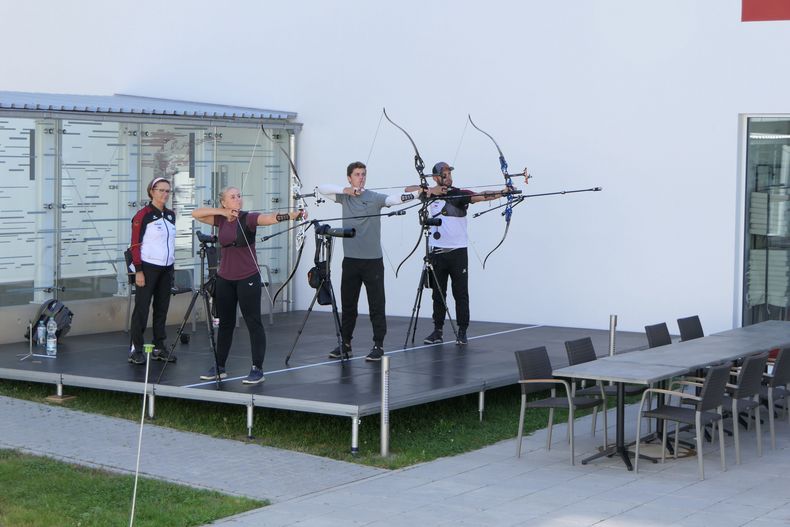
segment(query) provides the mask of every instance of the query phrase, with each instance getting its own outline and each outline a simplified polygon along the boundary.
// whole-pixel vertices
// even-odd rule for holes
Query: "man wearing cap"
[[[432,176],[436,185],[427,190],[428,199],[435,198],[428,205],[429,218],[442,218],[442,225],[430,227],[429,243],[431,260],[437,283],[432,284],[433,312],[434,331],[423,341],[427,344],[443,343],[443,326],[446,315],[446,294],[449,277],[452,281],[452,291],[456,306],[456,321],[458,325],[457,345],[467,345],[467,329],[469,324],[468,261],[467,209],[470,204],[500,198],[503,191],[495,191],[479,193],[453,187],[452,171],[455,169],[445,162],[437,162],[432,169]],[[419,186],[406,187],[406,191],[420,190]]]

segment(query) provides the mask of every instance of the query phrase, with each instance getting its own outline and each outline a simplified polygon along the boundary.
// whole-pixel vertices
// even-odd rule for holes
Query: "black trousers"
[[[358,259],[345,257],[342,263],[341,296],[342,313],[341,322],[341,333],[344,343],[351,344],[358,314],[358,302],[362,284],[366,290],[373,332],[374,344],[382,346],[387,330],[385,312],[384,269],[383,258],[373,259]]]
[[[219,276],[216,277],[215,299],[217,315],[219,319],[219,325],[217,343],[217,362],[220,367],[225,367],[234,335],[237,304],[240,308],[243,318],[248,329],[253,365],[262,369],[266,348],[266,338],[261,315],[261,280],[260,275],[256,273],[242,280],[226,280]]]
[[[153,299],[153,315],[152,319],[153,333],[153,345],[160,350],[165,348],[167,312],[169,308],[174,272],[174,266],[163,267],[143,262],[142,269],[145,279],[145,287],[136,287],[135,294],[135,303],[130,326],[132,344],[136,350],[143,351],[144,335],[148,319],[149,309]]]
[[[432,284],[433,314],[434,325],[436,329],[442,329],[446,315],[445,302],[448,282],[448,278],[452,280],[451,288],[456,307],[456,321],[459,328],[464,329],[468,327],[470,318],[468,284],[468,253],[466,248],[459,248],[447,252],[431,253],[431,259],[438,284]]]

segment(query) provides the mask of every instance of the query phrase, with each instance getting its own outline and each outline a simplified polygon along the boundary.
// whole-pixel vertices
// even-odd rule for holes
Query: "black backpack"
[[[59,340],[70,331],[73,314],[60,300],[52,299],[46,301],[40,306],[36,316],[32,321],[33,327],[33,333],[31,337],[29,328],[25,333],[24,338],[27,340],[32,338],[33,344],[39,344],[36,339],[36,328],[42,319],[45,325],[51,316],[54,318],[57,325],[56,335]]]
[[[310,269],[307,274],[308,278],[308,282],[311,287],[315,289],[321,288],[318,293],[317,298],[318,305],[330,305],[332,302],[332,292],[330,288],[331,286],[327,279],[327,261],[316,262],[316,266]]]

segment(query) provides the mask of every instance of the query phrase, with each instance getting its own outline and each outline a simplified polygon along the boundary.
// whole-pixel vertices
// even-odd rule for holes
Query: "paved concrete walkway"
[[[555,427],[551,452],[545,450],[545,430],[524,439],[524,456],[516,460],[514,439],[473,452],[396,471],[387,471],[290,452],[145,425],[141,469],[145,475],[229,493],[269,499],[274,505],[215,522],[224,527],[369,525],[406,527],[440,525],[507,526],[514,525],[549,526],[736,526],[765,527],[790,525],[790,426],[785,419],[777,427],[777,450],[771,450],[766,429],[763,456],[757,458],[754,432],[741,433],[743,463],[735,466],[732,439],[727,442],[728,471],[722,472],[717,449],[706,443],[705,480],[699,482],[695,458],[668,460],[664,465],[643,463],[638,474],[626,471],[619,459],[605,459],[581,466],[578,459],[594,451],[599,441],[589,435],[589,417],[577,421],[577,464],[570,466],[564,426]],[[128,421],[0,397],[0,447],[12,448],[74,462],[126,472],[134,469],[138,425]],[[215,471],[205,459],[218,455],[222,471]],[[630,406],[627,421],[632,436],[636,409]]]

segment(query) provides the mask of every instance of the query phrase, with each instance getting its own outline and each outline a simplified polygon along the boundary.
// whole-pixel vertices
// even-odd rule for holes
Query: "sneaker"
[[[177,358],[175,354],[171,354],[170,351],[164,348],[154,348],[152,355],[154,359],[166,362],[176,362]]]
[[[458,345],[466,345],[468,342],[466,332],[466,328],[458,328],[456,343]]]
[[[262,370],[256,366],[252,366],[251,370],[247,377],[242,380],[242,384],[259,384],[265,380]]]
[[[137,365],[141,365],[146,363],[146,359],[144,354],[141,350],[132,349],[129,354],[128,358],[128,362]]]
[[[337,347],[329,353],[329,359],[338,359],[344,357],[340,350],[340,347]],[[347,344],[343,344],[344,352],[347,357],[351,357],[352,355],[351,346]]]
[[[424,344],[435,344],[443,342],[443,334],[442,330],[438,329],[434,329],[432,333],[423,340]]]
[[[227,377],[226,371],[224,367],[219,367],[219,375],[217,375],[215,367],[213,366],[204,374],[200,376],[200,380],[212,380],[223,379]]]
[[[366,357],[366,361],[380,361],[384,353],[382,346],[378,345],[374,345],[370,352]]]

